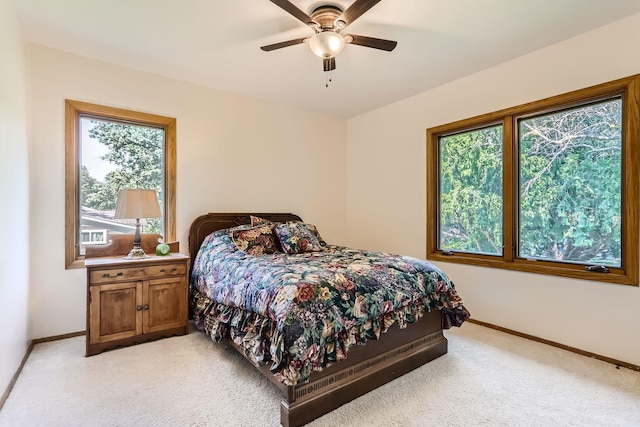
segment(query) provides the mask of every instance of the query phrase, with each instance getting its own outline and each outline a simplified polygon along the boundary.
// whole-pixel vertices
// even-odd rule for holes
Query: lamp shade
[[[333,31],[325,31],[313,35],[309,40],[309,45],[314,54],[322,58],[327,58],[334,57],[342,51],[345,45],[345,40],[343,36]]]
[[[162,213],[159,204],[156,191],[152,189],[121,189],[118,195],[116,210],[114,216],[115,219],[128,219],[151,218],[162,217]]]

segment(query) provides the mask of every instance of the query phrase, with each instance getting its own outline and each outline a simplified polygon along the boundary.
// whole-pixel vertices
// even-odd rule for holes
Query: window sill
[[[85,259],[79,259],[74,261],[70,264],[66,265],[65,269],[74,269],[83,268],[85,267],[84,260]]]
[[[583,280],[594,281],[631,286],[639,286],[637,277],[633,278],[622,270],[618,269],[613,269],[608,273],[585,271],[583,266],[573,265],[566,265],[559,266],[555,263],[551,263],[542,261],[530,261],[517,259],[513,262],[507,262],[501,259],[479,258],[469,254],[442,255],[440,252],[429,254],[426,260],[470,265],[539,274]]]

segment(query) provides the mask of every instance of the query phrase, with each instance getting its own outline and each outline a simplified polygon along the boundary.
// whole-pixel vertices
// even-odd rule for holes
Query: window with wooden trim
[[[123,188],[151,188],[156,190],[163,215],[159,218],[143,220],[143,232],[161,234],[167,242],[175,240],[176,127],[176,120],[172,118],[70,100],[65,101],[66,206],[65,221],[65,264],[67,268],[82,267],[85,246],[107,243],[111,234],[133,233],[135,229],[134,220],[117,220],[113,218],[118,191]]]
[[[638,145],[640,141],[640,76],[633,76],[589,88],[433,128],[427,129],[427,259],[438,260],[638,286],[639,254],[639,236]]]

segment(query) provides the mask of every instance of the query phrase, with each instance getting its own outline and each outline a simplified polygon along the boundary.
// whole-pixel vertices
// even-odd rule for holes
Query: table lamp
[[[162,217],[162,214],[155,189],[122,189],[119,191],[114,219],[136,219],[136,227],[134,237],[134,247],[124,259],[144,259],[149,257],[141,247],[140,218],[153,218]]]

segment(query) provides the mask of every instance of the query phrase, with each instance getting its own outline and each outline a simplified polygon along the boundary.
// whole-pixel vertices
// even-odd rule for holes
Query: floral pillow
[[[323,249],[312,229],[306,224],[298,222],[289,222],[284,224],[279,224],[274,227],[274,233],[278,238],[284,253],[291,254],[322,251]]]
[[[251,255],[256,255],[271,254],[278,251],[278,244],[273,232],[274,228],[274,224],[265,224],[258,226],[249,228],[241,227],[231,229],[231,237],[236,247],[241,251]]]
[[[255,226],[267,224],[276,224],[275,222],[268,220],[267,219],[251,215],[250,216],[251,225],[255,227]]]
[[[303,224],[309,228],[313,233],[322,247],[327,246],[327,243],[323,240],[318,231],[315,225],[303,223],[295,221],[290,221],[286,224]],[[274,225],[283,224],[278,222],[274,222],[267,219],[251,215],[250,218],[252,226],[256,226],[266,224],[270,224]]]
[[[318,231],[315,225],[311,224],[303,223],[299,223],[297,224],[302,224],[309,228],[315,236],[322,247],[327,246],[327,243],[323,240]]]

